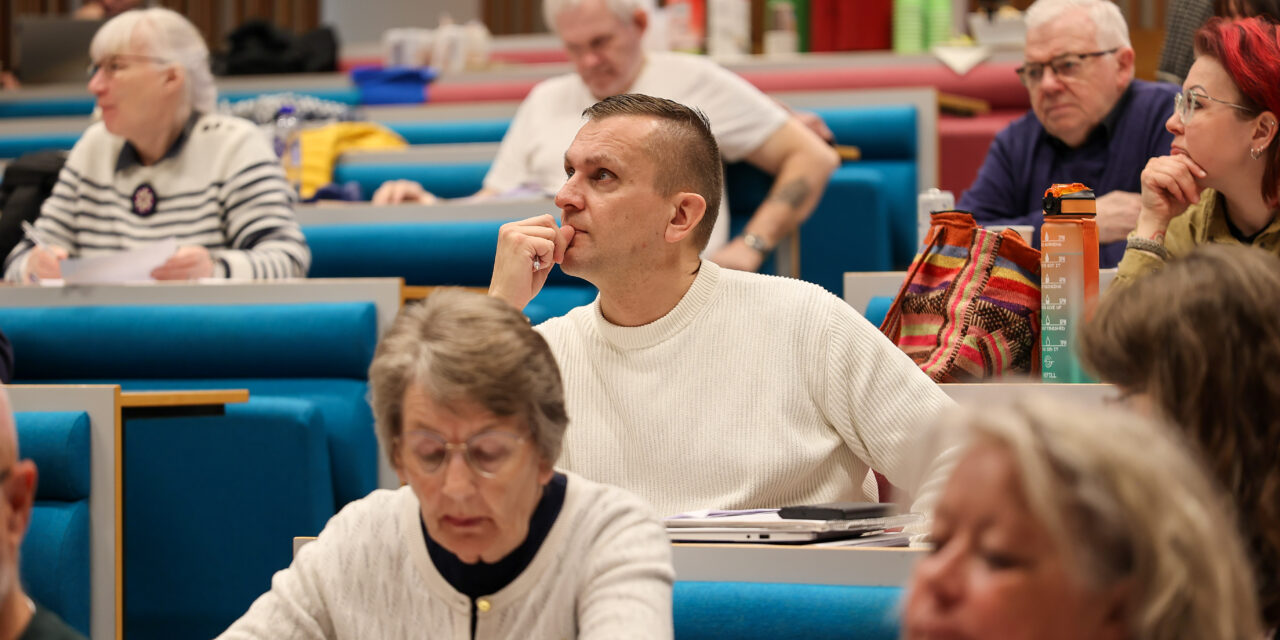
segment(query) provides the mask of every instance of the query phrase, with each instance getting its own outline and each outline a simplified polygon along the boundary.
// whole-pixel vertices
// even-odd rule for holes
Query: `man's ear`
[[[1120,89],[1124,89],[1134,79],[1135,51],[1130,47],[1122,47],[1114,54],[1118,65],[1119,77],[1118,81]]]
[[[643,35],[647,28],[648,24],[648,14],[644,9],[636,8],[633,14],[633,23],[641,34]]]
[[[1265,158],[1265,152],[1273,142],[1277,134],[1277,117],[1272,111],[1263,111],[1257,118],[1257,123],[1253,131],[1251,141],[1251,149],[1263,149]]]
[[[3,534],[6,543],[11,541],[19,545],[27,530],[31,517],[38,479],[38,471],[33,461],[21,460],[14,464],[10,477],[6,480],[9,485],[3,495],[8,502],[12,515],[10,519],[3,523]]]
[[[667,242],[672,244],[679,243],[692,234],[702,220],[706,212],[706,201],[700,194],[689,192],[680,192],[671,197],[672,209],[664,237]]]

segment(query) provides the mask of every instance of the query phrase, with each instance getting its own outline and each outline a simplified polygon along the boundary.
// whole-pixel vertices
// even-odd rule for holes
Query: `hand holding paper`
[[[61,266],[62,276],[66,284],[111,283],[142,281],[152,280],[152,273],[167,262],[178,250],[176,241],[171,238],[132,250],[96,257],[65,260]]]

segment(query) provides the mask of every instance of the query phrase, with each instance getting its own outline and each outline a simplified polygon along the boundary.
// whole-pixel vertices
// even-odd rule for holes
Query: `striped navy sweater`
[[[142,166],[132,145],[109,133],[101,122],[90,126],[71,151],[51,196],[44,203],[36,225],[47,241],[65,248],[72,257],[91,257],[130,249],[171,237],[182,245],[198,245],[210,249],[216,277],[243,279],[268,279],[306,276],[311,256],[293,212],[294,198],[267,140],[251,122],[219,114],[196,114],[163,158],[151,166]],[[19,281],[32,243],[24,239],[5,260],[5,278]]]

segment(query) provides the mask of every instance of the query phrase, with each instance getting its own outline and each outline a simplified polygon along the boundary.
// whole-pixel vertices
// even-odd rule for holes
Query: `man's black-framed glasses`
[[[1205,101],[1210,101],[1226,105],[1240,110],[1252,115],[1256,114],[1257,110],[1246,106],[1211,97],[1203,92],[1203,87],[1197,85],[1185,89],[1174,96],[1175,100],[1175,110],[1183,126],[1187,125],[1191,120],[1197,108]]]
[[[1028,62],[1016,69],[1016,73],[1025,86],[1037,85],[1042,81],[1045,67],[1051,68],[1056,76],[1063,79],[1073,79],[1079,76],[1085,62],[1089,59],[1115,53],[1120,48],[1114,48],[1106,50],[1084,53],[1072,53],[1056,56],[1046,63],[1036,62]]]

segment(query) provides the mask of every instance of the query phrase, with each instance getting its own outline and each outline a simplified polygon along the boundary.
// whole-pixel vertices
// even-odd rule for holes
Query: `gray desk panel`
[[[414,145],[405,150],[380,151],[353,151],[342,154],[338,160],[339,164],[348,165],[396,163],[401,164],[443,164],[492,162],[497,152],[500,143],[486,143],[435,144]]]
[[[0,303],[7,307],[124,306],[167,305],[207,305],[292,304],[320,302],[372,301],[377,309],[379,333],[385,332],[400,309],[402,280],[398,278],[344,278],[340,279],[304,279],[269,281],[244,281],[214,280],[197,283],[185,282],[158,282],[123,284],[50,286],[0,286]]]
[[[116,469],[117,395],[119,387],[115,385],[11,385],[6,388],[13,410],[21,412],[52,411],[85,411],[90,419],[90,470],[91,476],[90,499],[90,636],[94,638],[114,638],[116,634],[116,574],[124,567],[117,567],[116,540]]]
[[[528,200],[468,202],[448,201],[432,205],[409,204],[401,205],[375,205],[367,203],[324,205],[305,205],[296,210],[299,223],[305,226],[369,224],[396,224],[418,222],[498,221],[518,220],[544,214],[551,214],[559,219],[560,211],[550,199],[531,199]]]
[[[927,552],[921,550],[791,546],[775,545],[673,544],[673,560],[677,581],[717,581],[901,587],[907,584],[914,564]]]

